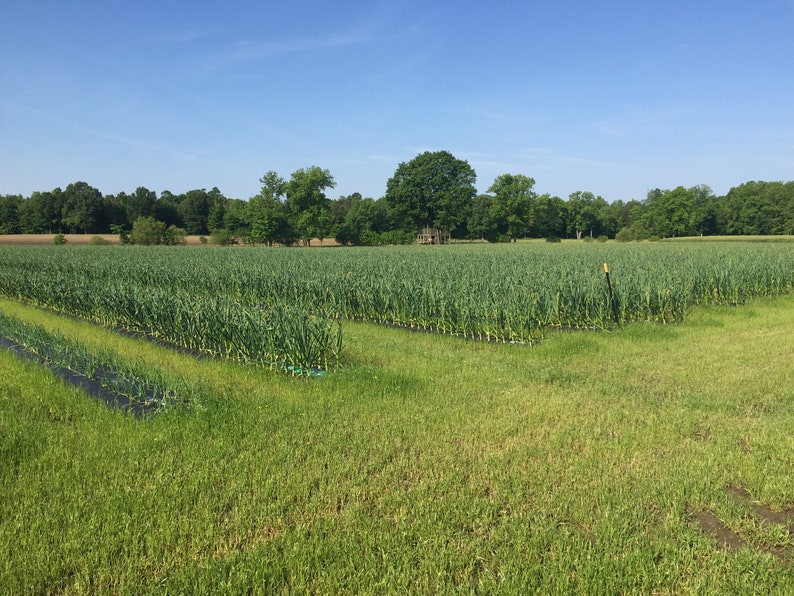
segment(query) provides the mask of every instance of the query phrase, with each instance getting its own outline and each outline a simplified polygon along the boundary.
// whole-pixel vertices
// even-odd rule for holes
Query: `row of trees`
[[[165,190],[159,195],[142,186],[129,194],[105,195],[85,182],[76,182],[63,189],[35,193],[26,198],[19,195],[0,195],[0,233],[124,233],[157,223],[174,234],[210,235],[222,242],[241,240],[259,244],[292,244],[333,237],[342,244],[358,245],[411,242],[423,226],[448,230],[455,238],[480,238],[492,241],[509,241],[527,237],[563,237],[604,236],[628,240],[658,237],[729,234],[794,234],[794,182],[748,182],[730,190],[725,197],[717,197],[708,186],[649,191],[644,200],[608,201],[587,191],[573,192],[567,199],[534,192],[535,179],[521,174],[498,175],[485,194],[476,194],[476,174],[469,164],[444,151],[422,153],[409,162],[401,163],[387,183],[385,196],[376,200],[354,193],[331,201],[325,193],[336,186],[330,171],[314,166],[294,171],[288,181],[272,170],[263,174],[260,193],[246,201],[225,197],[217,188],[193,190],[177,195]]]

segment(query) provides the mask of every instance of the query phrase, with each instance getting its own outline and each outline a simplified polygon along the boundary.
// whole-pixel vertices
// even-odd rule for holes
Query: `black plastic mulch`
[[[128,396],[111,391],[98,380],[90,378],[77,372],[54,365],[40,355],[28,350],[5,337],[0,337],[0,346],[19,357],[48,367],[55,375],[71,385],[84,391],[91,397],[113,408],[119,409],[130,412],[137,417],[142,417],[147,414],[153,413],[158,405],[151,399],[143,401],[133,399]]]

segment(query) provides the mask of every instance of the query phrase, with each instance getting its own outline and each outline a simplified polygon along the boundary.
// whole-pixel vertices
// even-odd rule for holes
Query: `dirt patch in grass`
[[[745,541],[736,533],[731,530],[711,511],[698,511],[690,508],[690,516],[697,522],[704,534],[712,537],[718,542],[719,548],[733,552],[738,551],[746,545]]]
[[[794,508],[790,508],[782,511],[775,511],[770,508],[752,500],[749,492],[742,487],[732,486],[726,489],[727,493],[737,501],[749,505],[757,517],[766,523],[784,525],[788,527],[790,534],[794,535]]]
[[[715,539],[721,549],[734,552],[746,547],[769,553],[786,562],[791,563],[794,559],[794,547],[779,547],[751,544],[744,540],[740,535],[729,528],[714,512],[707,510],[703,511],[689,508],[689,514],[691,518],[699,527],[703,533]],[[727,494],[735,501],[749,507],[757,518],[764,523],[786,526],[790,535],[794,535],[794,507],[781,511],[776,511],[752,499],[750,494],[745,488],[737,486],[729,486],[726,490]]]

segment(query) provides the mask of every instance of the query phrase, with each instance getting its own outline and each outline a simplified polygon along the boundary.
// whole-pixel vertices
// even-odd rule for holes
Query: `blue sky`
[[[535,191],[565,197],[581,189],[611,200],[644,199],[649,189],[707,184],[719,195],[748,180],[794,180],[794,0],[722,0],[501,2],[445,1],[344,1],[216,2],[172,1],[4,1],[0,23],[0,194],[28,194],[83,180],[109,194],[144,186],[158,192],[218,187],[227,197],[247,199],[259,192],[259,178],[270,169],[286,178],[297,169],[314,165],[329,169],[338,186],[326,192],[332,198],[353,193],[379,198],[398,165],[425,151],[447,150],[476,169],[478,191],[485,192],[498,174],[523,174],[536,179]]]

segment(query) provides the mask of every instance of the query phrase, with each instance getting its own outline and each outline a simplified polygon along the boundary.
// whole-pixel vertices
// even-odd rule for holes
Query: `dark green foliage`
[[[21,195],[0,195],[0,234],[15,234],[21,231],[19,216],[20,207],[23,203],[23,199]]]
[[[465,232],[465,225],[470,215],[472,200],[476,194],[475,186],[476,174],[467,161],[457,159],[447,151],[424,152],[409,162],[400,164],[393,177],[389,179],[385,196],[388,206],[390,219],[394,228],[417,233],[421,228],[428,227],[448,230],[453,233],[457,231]]]
[[[168,226],[172,225],[183,228],[185,227],[180,214],[180,205],[185,195],[174,196],[170,191],[166,190],[161,193],[160,199],[156,202],[153,210],[153,214],[156,219],[165,222]],[[126,222],[131,225],[131,221]]]
[[[488,194],[481,194],[474,197],[471,210],[467,224],[470,238],[476,238],[491,241],[496,241],[498,223],[493,219],[492,209],[495,201],[494,197]]]
[[[731,189],[725,199],[725,215],[727,232],[731,234],[750,235],[794,234],[794,181],[786,182],[771,182],[751,181]]]
[[[221,228],[223,229],[217,229],[211,234],[210,238],[210,242],[215,245],[224,246],[229,246],[237,244],[237,239],[230,230]]]
[[[534,204],[534,223],[531,234],[534,237],[542,238],[551,236],[564,237],[566,232],[565,216],[566,212],[566,203],[559,197],[545,194],[537,197]]]
[[[695,214],[692,194],[680,186],[675,189],[662,192],[647,205],[643,220],[647,230],[653,236],[664,237],[688,236],[695,234]]]
[[[601,196],[596,197],[593,193],[584,191],[578,191],[569,195],[569,199],[566,205],[566,209],[568,225],[568,235],[580,239],[586,235],[592,237],[601,233],[601,222],[599,219],[599,211],[608,205]]]
[[[532,189],[535,183],[534,179],[521,175],[506,174],[498,176],[488,191],[495,194],[489,210],[489,217],[495,224],[497,234],[506,236],[510,240],[514,241],[518,238],[526,237],[533,225],[534,214],[533,210],[536,196]]]
[[[62,230],[62,219],[63,193],[59,187],[49,192],[35,192],[19,206],[19,224],[21,233],[51,233]]]
[[[129,236],[129,241],[131,244],[144,245],[175,245],[184,244],[186,232],[182,229],[172,225],[168,226],[163,222],[157,220],[152,217],[141,217],[134,222],[132,231]]]
[[[380,233],[385,219],[384,209],[385,205],[384,201],[377,202],[370,198],[362,198],[359,193],[355,193],[349,197],[344,197],[339,200],[336,208],[333,212],[335,219],[335,230],[334,237],[339,244],[358,246],[379,244],[382,238]]]
[[[184,199],[179,202],[179,212],[181,219],[188,234],[206,234],[210,231],[207,223],[210,210],[211,202],[209,195],[204,189],[192,190],[185,193]]]
[[[276,243],[285,243],[285,239],[291,237],[287,210],[282,200],[285,192],[286,182],[274,171],[268,171],[260,180],[262,187],[260,193],[250,199],[247,205],[247,219],[249,226],[249,235],[253,243],[270,246]]]
[[[335,187],[335,182],[329,171],[316,166],[298,170],[292,173],[290,180],[283,186],[286,197],[289,222],[305,245],[309,245],[312,238],[317,238],[321,240],[328,235],[333,220],[330,210],[329,201],[324,193],[325,189]]]
[[[155,215],[155,208],[157,200],[157,196],[155,192],[149,190],[144,187],[138,187],[133,195],[127,195],[121,192],[118,197],[118,201],[124,209],[127,221],[134,222],[141,217],[150,217]]]
[[[63,194],[62,223],[71,233],[84,233],[100,231],[100,223],[103,207],[103,198],[100,191],[84,182],[76,182],[68,185]]]
[[[343,245],[373,245],[401,243],[426,226],[449,230],[454,238],[484,239],[493,242],[514,240],[521,237],[544,238],[553,235],[563,238],[606,237],[628,240],[704,235],[778,235],[794,233],[794,182],[751,181],[731,189],[725,197],[716,197],[708,186],[678,187],[670,190],[652,189],[643,200],[608,201],[587,191],[572,192],[566,200],[546,194],[535,196],[533,178],[520,174],[504,174],[496,177],[487,194],[476,195],[474,169],[445,151],[423,153],[406,163],[401,163],[388,183],[385,196],[376,200],[355,193],[330,201],[324,191],[335,186],[330,171],[314,166],[295,171],[288,182],[271,170],[260,179],[262,191],[247,201],[225,197],[218,189],[196,189],[177,195],[165,189],[158,198],[155,192],[141,186],[131,194],[104,195],[84,182],[75,182],[66,188],[34,193],[27,198],[16,195],[0,196],[0,233],[108,233],[120,226],[129,230],[139,217],[150,217],[191,235],[206,235],[223,228],[247,244],[290,245],[333,236]]]

